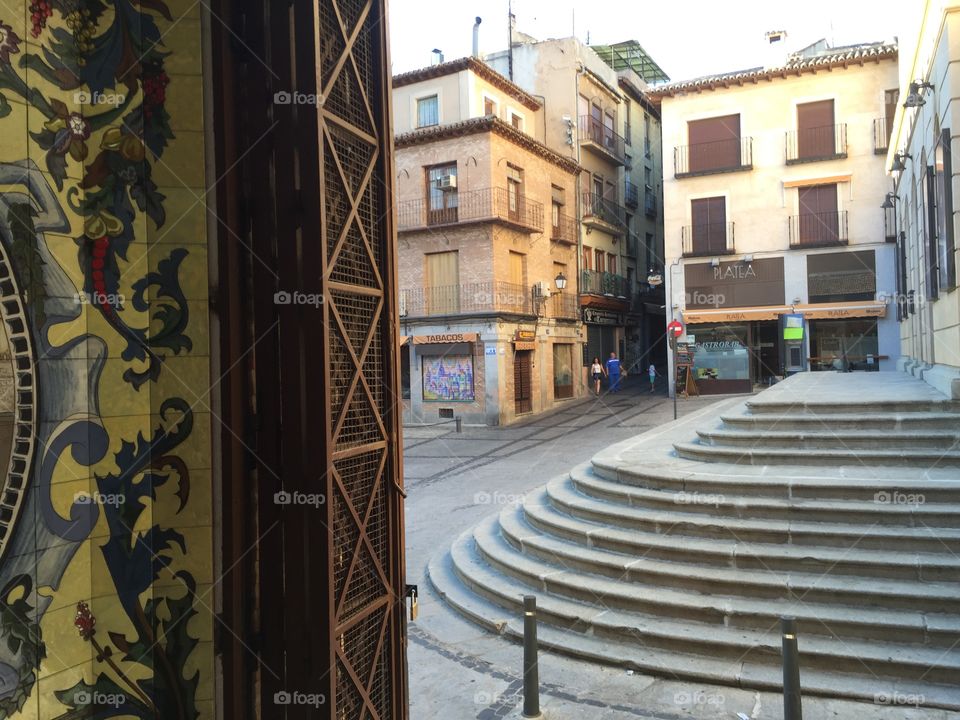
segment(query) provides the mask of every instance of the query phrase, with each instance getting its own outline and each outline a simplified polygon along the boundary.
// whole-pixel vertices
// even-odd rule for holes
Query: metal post
[[[523,660],[524,672],[523,682],[524,690],[523,716],[527,718],[540,718],[538,663],[538,652],[536,606],[536,597],[532,595],[524,595],[524,656]]]
[[[800,676],[797,635],[797,626],[795,617],[785,616],[781,618],[782,642],[783,686],[784,704],[784,720],[802,720]]]
[[[673,398],[673,419],[677,421],[677,394],[679,390],[677,383],[676,350],[677,342],[676,337],[671,330],[669,333],[669,343],[673,361],[672,365],[673,371],[673,383],[674,387]],[[670,383],[668,377],[668,389]]]
[[[456,417],[455,420],[455,425],[456,433],[461,433],[462,431],[462,418],[460,417]]]

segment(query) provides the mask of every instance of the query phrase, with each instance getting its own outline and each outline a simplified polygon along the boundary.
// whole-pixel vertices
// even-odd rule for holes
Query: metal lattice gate
[[[220,0],[224,29],[213,28],[214,66],[221,82],[216,111],[217,163],[226,174],[216,193],[223,228],[218,240],[220,366],[228,371],[222,384],[224,464],[224,565],[236,564],[225,580],[222,643],[226,718],[335,718],[339,720],[406,719],[402,495],[398,429],[399,386],[394,232],[392,227],[389,86],[383,0],[255,0]],[[323,512],[271,502],[279,491],[324,495]],[[323,694],[323,707],[275,706],[275,695],[294,692]],[[276,304],[275,293],[322,296],[319,305]]]

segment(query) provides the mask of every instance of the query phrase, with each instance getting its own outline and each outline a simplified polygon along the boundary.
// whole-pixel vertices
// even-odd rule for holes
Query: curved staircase
[[[803,692],[884,702],[906,696],[922,706],[960,708],[960,407],[911,377],[876,372],[841,386],[847,376],[800,375],[746,401],[725,399],[688,418],[610,448],[464,534],[428,567],[433,585],[456,610],[501,634],[522,637],[522,595],[537,594],[541,644],[557,651],[662,676],[761,689],[781,687],[779,617],[788,614],[798,618]]]

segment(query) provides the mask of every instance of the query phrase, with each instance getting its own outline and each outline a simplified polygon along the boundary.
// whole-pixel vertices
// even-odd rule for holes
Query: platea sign
[[[755,278],[756,274],[752,264],[741,265],[739,264],[728,264],[713,268],[713,280],[719,280],[742,279]]]

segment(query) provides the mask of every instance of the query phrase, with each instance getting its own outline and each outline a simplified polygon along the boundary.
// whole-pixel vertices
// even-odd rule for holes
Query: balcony
[[[447,204],[454,206],[438,209],[432,208],[427,200],[422,199],[398,202],[398,232],[409,231],[432,227],[470,223],[496,221],[525,232],[542,232],[544,228],[543,203],[531,200],[522,194],[511,197],[506,188],[493,187],[466,191],[452,191],[449,195]]]
[[[424,288],[402,289],[400,301],[401,315],[410,318],[501,313],[535,316],[532,288],[500,281],[486,282]]]
[[[629,301],[629,284],[627,278],[611,273],[592,270],[585,270],[581,272],[580,295],[593,295],[604,296],[624,301]]]
[[[579,319],[579,301],[576,293],[560,292],[552,295],[548,302],[549,310],[548,316],[556,319],[573,320]]]
[[[582,194],[583,223],[589,227],[596,228],[614,234],[621,234],[626,227],[626,211],[624,207],[597,194],[586,192]]]
[[[562,244],[571,245],[576,245],[578,240],[578,224],[576,218],[565,214],[560,213],[554,220],[551,229],[551,240]]]
[[[624,138],[618,134],[611,128],[605,126],[602,121],[589,116],[579,116],[579,137],[581,145],[586,149],[617,165],[626,165]]]
[[[742,171],[752,169],[752,137],[745,137],[693,144],[685,146],[675,146],[674,151],[675,178],[680,178]]]
[[[684,257],[697,257],[735,254],[735,239],[734,222],[724,222],[722,223],[704,223],[682,227],[682,253]]]
[[[874,154],[880,155],[884,155],[888,152],[890,131],[885,117],[881,118],[877,118],[873,120],[873,140]]]
[[[812,213],[794,215],[789,218],[789,243],[791,249],[840,246],[848,244],[847,211]]]
[[[786,165],[797,164],[843,158],[847,157],[847,139],[846,124],[837,124],[786,132]]]
[[[657,216],[657,199],[655,194],[652,190],[646,189],[644,197],[644,206],[645,214],[648,218],[655,219]]]
[[[637,208],[639,204],[639,190],[638,186],[631,182],[628,178],[625,182],[624,202],[627,207],[633,208]]]

